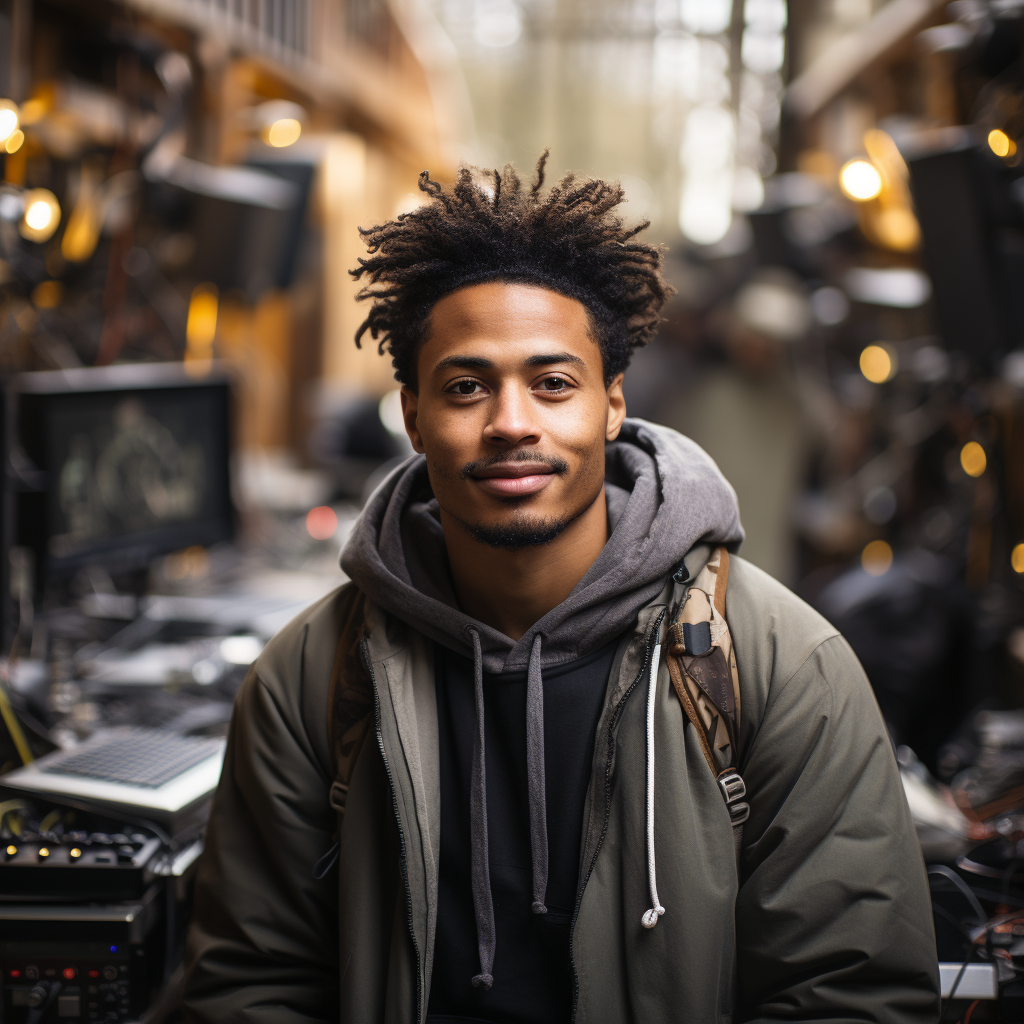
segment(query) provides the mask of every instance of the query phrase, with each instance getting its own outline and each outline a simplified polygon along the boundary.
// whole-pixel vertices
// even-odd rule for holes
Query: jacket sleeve
[[[338,918],[336,872],[317,882],[313,866],[332,846],[337,821],[326,798],[331,782],[303,724],[298,695],[260,674],[258,662],[237,694],[222,776],[214,802],[196,886],[193,919],[186,946],[185,1011],[189,1024],[241,1024],[251,1022],[294,1024],[337,1019],[338,993],[337,936]]]
[[[938,1018],[938,974],[932,914],[923,861],[891,748],[875,699],[856,657],[842,638],[836,636],[822,643],[787,681],[772,687],[761,723],[748,749],[744,771],[752,814],[745,825],[740,888],[737,905],[739,1020],[759,1023],[784,1021],[875,1022],[879,1024],[930,1024]]]

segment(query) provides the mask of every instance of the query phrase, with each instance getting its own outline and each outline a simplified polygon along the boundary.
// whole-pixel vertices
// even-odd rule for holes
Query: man
[[[666,292],[658,249],[637,242],[613,212],[623,196],[619,185],[568,178],[544,194],[542,157],[534,185],[525,190],[512,168],[486,177],[464,168],[451,190],[421,178],[431,203],[365,233],[371,254],[354,274],[369,277],[367,329],[393,357],[414,457],[395,470],[370,499],[341,558],[353,582],[307,611],[268,646],[239,693],[223,777],[213,810],[188,950],[187,1009],[193,1021],[493,1022],[499,1024],[774,1021],[932,1022],[937,1016],[937,972],[930,907],[920,854],[878,709],[856,659],[836,631],[783,587],[738,557],[731,558],[726,606],[741,691],[738,746],[750,807],[737,860],[732,819],[664,664],[652,658],[694,580],[719,546],[734,549],[743,538],[734,493],[704,452],[673,431],[626,418],[621,381],[632,350],[652,336]]]

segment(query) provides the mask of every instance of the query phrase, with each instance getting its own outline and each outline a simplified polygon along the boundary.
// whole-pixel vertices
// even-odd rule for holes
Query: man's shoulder
[[[835,627],[783,584],[741,557],[731,555],[726,600],[726,615],[735,650],[743,700],[750,707],[763,709],[773,688],[791,680],[819,648],[830,642],[840,645],[855,664],[855,659]]]

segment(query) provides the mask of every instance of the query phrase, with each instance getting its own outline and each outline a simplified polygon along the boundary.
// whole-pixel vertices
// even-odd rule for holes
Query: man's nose
[[[528,392],[518,384],[503,384],[489,403],[490,416],[484,430],[484,439],[487,443],[500,447],[515,447],[520,445],[537,443],[540,439],[540,429],[535,417],[535,411]]]

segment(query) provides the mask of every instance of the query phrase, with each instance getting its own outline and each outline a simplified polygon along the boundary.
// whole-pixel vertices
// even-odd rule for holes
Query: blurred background
[[[416,208],[420,170],[450,180],[460,161],[530,172],[541,150],[551,147],[550,170],[621,179],[630,220],[649,219],[648,240],[667,243],[667,275],[677,290],[656,343],[637,355],[625,381],[630,413],[677,427],[707,449],[736,488],[748,537],[741,554],[796,590],[842,630],[865,666],[888,724],[935,883],[941,959],[954,964],[947,988],[983,973],[973,1019],[1024,1019],[1024,916],[1024,221],[1024,2],[1016,0],[103,0],[0,0],[0,372],[4,376],[1,621],[10,655],[0,691],[0,768],[85,749],[108,729],[145,727],[204,742],[223,734],[235,687],[266,639],[304,605],[338,584],[337,552],[367,493],[409,451],[389,361],[352,342],[362,315],[348,271],[363,251],[356,229]],[[169,841],[146,871],[177,880],[179,902],[188,902],[181,850],[201,849],[201,815],[148,830],[126,796],[100,806],[68,791],[41,805],[8,780],[13,795],[0,809],[9,863],[54,844]],[[163,979],[172,974],[181,909],[165,931]],[[6,985],[28,968],[7,948]],[[135,1020],[149,995],[116,1010]],[[953,999],[950,1020],[970,1005]]]

